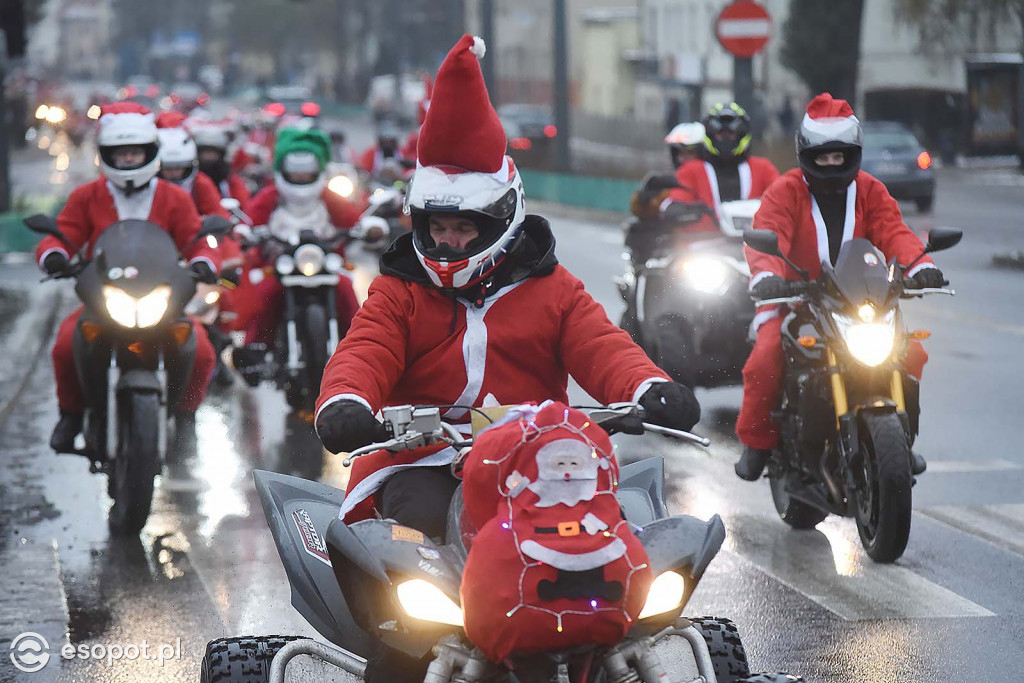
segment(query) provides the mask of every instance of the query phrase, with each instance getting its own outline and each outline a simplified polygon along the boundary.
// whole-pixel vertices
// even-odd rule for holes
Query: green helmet
[[[712,106],[702,122],[705,128],[704,146],[708,154],[716,158],[740,160],[748,154],[751,142],[750,118],[744,108],[734,102],[726,104],[719,103]]]
[[[312,153],[319,163],[321,170],[325,168],[330,159],[331,151],[331,144],[329,136],[320,129],[302,130],[295,128],[282,128],[277,134],[274,150],[274,171],[282,172],[282,164],[286,155],[297,152]]]

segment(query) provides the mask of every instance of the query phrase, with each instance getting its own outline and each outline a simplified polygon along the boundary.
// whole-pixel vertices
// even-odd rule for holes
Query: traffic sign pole
[[[754,91],[753,62],[752,58],[734,57],[733,99],[751,115],[754,111]]]
[[[734,56],[733,96],[735,102],[755,116],[754,83],[752,58],[764,48],[771,36],[772,28],[771,17],[765,8],[752,0],[737,0],[724,8],[716,20],[714,28],[717,37],[723,48]]]

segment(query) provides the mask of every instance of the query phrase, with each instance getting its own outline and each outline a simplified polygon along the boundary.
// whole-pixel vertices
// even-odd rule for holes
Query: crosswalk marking
[[[919,512],[945,524],[978,537],[1016,553],[1024,555],[1024,504],[1004,504],[1000,505],[968,506],[935,506],[923,508]]]
[[[928,460],[928,473],[962,473],[1007,471],[1024,469],[1024,465],[1001,459],[993,460]]]

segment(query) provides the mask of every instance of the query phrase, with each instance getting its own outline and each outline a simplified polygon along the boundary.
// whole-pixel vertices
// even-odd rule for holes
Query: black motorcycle
[[[741,232],[734,234],[731,226],[740,224],[741,216],[751,220],[759,200],[723,203],[721,210],[723,216],[721,232],[680,232],[679,228],[702,220],[708,211],[699,204],[688,207],[692,212],[683,222],[634,221],[627,226],[626,253],[623,258],[630,262],[625,275],[615,280],[627,308],[620,324],[662,369],[674,379],[689,386],[715,387],[742,383],[742,367],[750,351],[749,329],[755,313],[747,292],[750,273],[742,252]]]
[[[902,362],[910,338],[925,339],[926,331],[906,332],[899,310],[899,300],[933,294],[954,294],[950,289],[914,289],[904,275],[914,263],[902,268],[895,259],[887,264],[883,254],[866,239],[853,239],[842,246],[835,267],[823,262],[820,279],[814,283],[779,251],[776,233],[765,230],[747,230],[743,240],[755,251],[783,258],[805,281],[790,283],[792,296],[756,302],[760,305],[780,305],[789,307],[782,324],[782,346],[785,358],[784,391],[781,410],[773,415],[780,428],[780,442],[769,462],[768,470],[774,502],[781,519],[796,529],[812,528],[830,514],[855,518],[865,552],[877,562],[893,562],[904,553],[910,534],[913,477],[912,445],[917,434],[920,410],[918,382],[907,374]],[[962,231],[940,228],[931,230],[928,243],[921,255],[953,247],[962,238]]]
[[[248,245],[259,245],[265,254],[274,254],[273,266],[264,270],[271,271],[284,288],[284,308],[274,347],[269,349],[266,344],[251,344],[233,350],[233,364],[250,386],[258,386],[262,380],[272,380],[284,391],[288,405],[295,410],[312,411],[319,392],[324,369],[341,338],[337,317],[335,288],[347,269],[346,263],[336,250],[355,238],[349,233],[327,240],[319,238],[313,230],[302,230],[294,240],[281,239],[261,228],[254,231]]]
[[[114,502],[107,519],[112,532],[131,534],[142,530],[149,515],[155,479],[167,454],[166,422],[181,398],[193,368],[197,342],[184,309],[196,290],[195,278],[182,261],[174,241],[166,231],[149,221],[127,220],[111,224],[96,240],[89,261],[80,252],[66,271],[55,278],[76,278],[75,291],[85,306],[72,339],[75,364],[86,401],[84,448],[73,452],[88,457],[91,471],[108,474],[108,493]],[[71,248],[51,217],[37,214],[24,221],[34,231],[55,236]],[[224,233],[231,226],[221,218],[206,218],[197,239]]]

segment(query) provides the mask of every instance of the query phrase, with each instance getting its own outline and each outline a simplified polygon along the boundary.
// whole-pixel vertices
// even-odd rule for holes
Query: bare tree
[[[896,0],[894,7],[894,17],[898,22],[916,27],[922,51],[929,54],[947,50],[953,44],[968,50],[978,49],[978,44],[992,43],[998,28],[1011,21],[1017,29],[1020,48],[1024,53],[1024,0]],[[982,36],[986,36],[989,40],[981,41]]]

